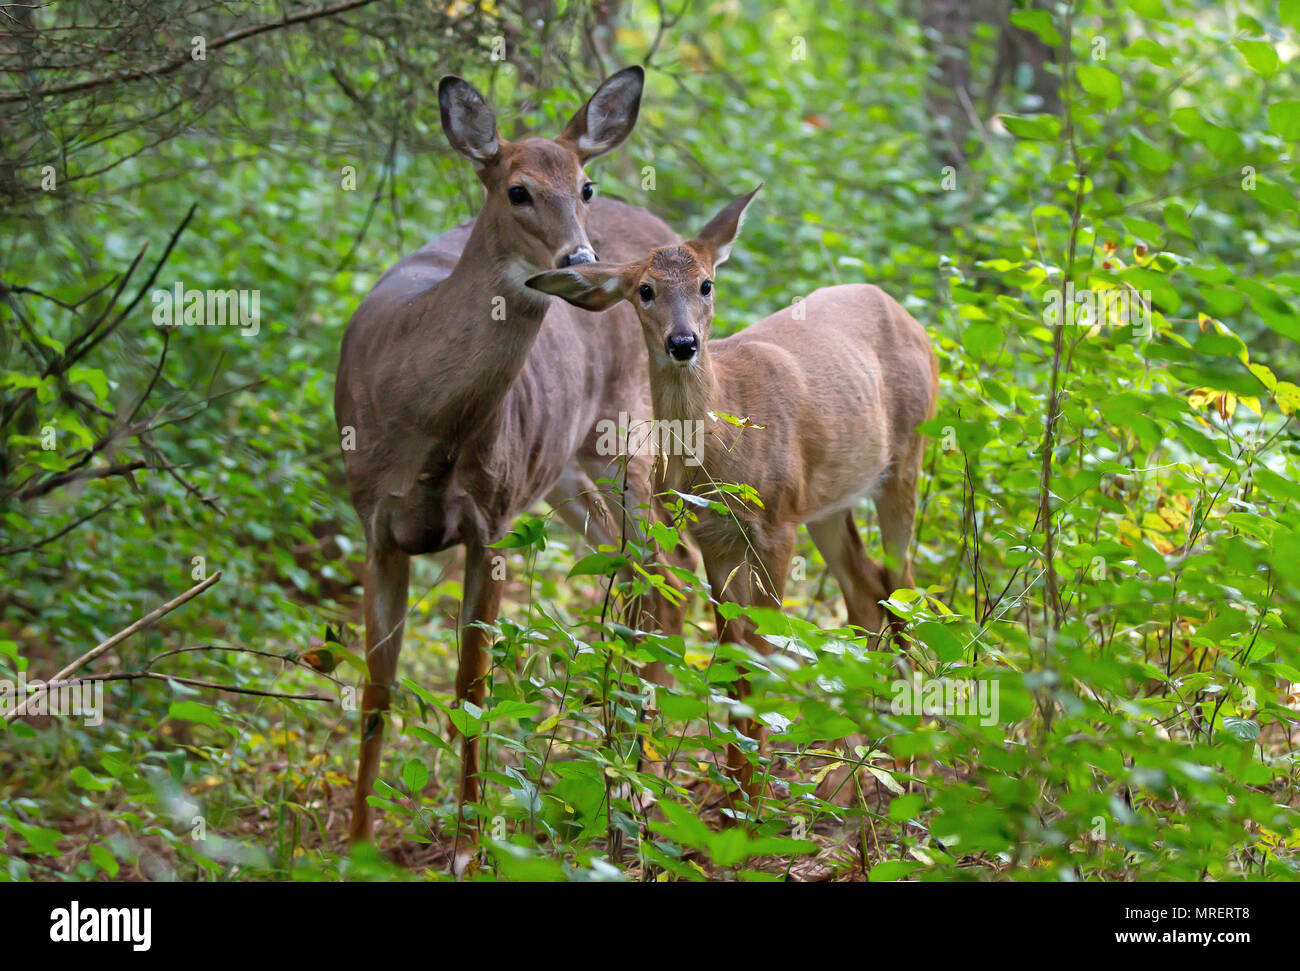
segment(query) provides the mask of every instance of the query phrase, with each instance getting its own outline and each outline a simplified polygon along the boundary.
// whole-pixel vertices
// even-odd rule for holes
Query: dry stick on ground
[[[25,714],[30,703],[43,693],[48,693],[50,684],[62,681],[86,663],[96,658],[197,596],[220,580],[222,573],[217,572],[172,600],[164,604],[84,654],[55,674],[43,688],[39,688],[4,716],[6,722],[11,722]]]

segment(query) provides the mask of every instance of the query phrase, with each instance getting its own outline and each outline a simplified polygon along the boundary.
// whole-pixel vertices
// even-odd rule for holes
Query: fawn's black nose
[[[666,341],[666,352],[674,359],[680,362],[690,361],[698,351],[698,340],[694,334],[686,334],[684,335],[670,335]]]
[[[566,255],[560,262],[560,268],[581,264],[596,262],[596,256],[592,250],[587,247],[581,247]]]

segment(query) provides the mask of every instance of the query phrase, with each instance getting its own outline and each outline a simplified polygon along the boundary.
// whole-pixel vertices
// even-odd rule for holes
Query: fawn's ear
[[[542,272],[531,277],[525,281],[526,286],[539,291],[558,296],[577,307],[592,311],[603,311],[625,298],[624,266],[616,264],[595,262]]]
[[[738,235],[748,207],[762,186],[762,183],[752,191],[735,199],[714,216],[695,239],[686,243],[707,259],[714,269],[727,260],[735,240]]]
[[[500,152],[500,140],[493,111],[477,88],[460,77],[448,74],[439,81],[438,94],[442,127],[454,149],[472,162],[477,169],[481,169],[496,159]]]
[[[631,132],[637,119],[644,81],[644,70],[639,66],[632,66],[619,71],[605,80],[590,99],[573,117],[557,140],[571,145],[583,163],[605,154],[620,145]]]

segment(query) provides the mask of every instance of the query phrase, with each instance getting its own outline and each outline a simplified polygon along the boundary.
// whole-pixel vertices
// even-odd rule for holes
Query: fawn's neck
[[[667,449],[666,460],[665,485],[669,488],[682,488],[710,467],[709,456],[719,441],[713,430],[715,423],[708,415],[718,409],[726,411],[725,404],[719,400],[719,375],[706,344],[694,361],[685,366],[651,359],[651,395],[655,418],[660,424],[667,423],[682,432],[678,440],[681,446]]]

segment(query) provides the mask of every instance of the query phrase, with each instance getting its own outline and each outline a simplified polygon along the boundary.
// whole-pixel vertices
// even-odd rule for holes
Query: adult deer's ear
[[[439,81],[438,94],[442,126],[453,148],[481,169],[494,160],[500,152],[500,143],[493,111],[481,94],[472,84],[457,76],[447,75]]]
[[[644,70],[638,65],[621,70],[608,78],[573,117],[557,140],[571,145],[583,163],[608,153],[622,143],[631,132],[637,119],[644,82]]]
[[[547,271],[534,275],[525,281],[526,286],[536,290],[558,296],[577,307],[592,311],[603,311],[625,298],[625,288],[623,278],[624,267],[614,264],[596,262]]]
[[[735,199],[714,216],[695,239],[686,243],[706,258],[714,269],[727,260],[744,220],[747,208],[762,187],[762,182],[753,191]]]

